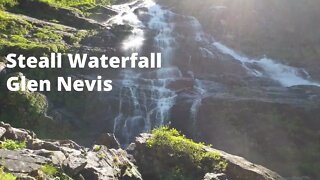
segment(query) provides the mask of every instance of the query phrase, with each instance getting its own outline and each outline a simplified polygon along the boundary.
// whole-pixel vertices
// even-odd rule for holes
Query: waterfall
[[[173,30],[173,26],[168,20],[170,13],[164,10],[158,5],[151,1],[135,1],[135,2],[114,6],[112,7],[120,11],[119,15],[111,19],[108,23],[123,24],[127,24],[133,27],[132,33],[122,42],[123,50],[128,53],[139,51],[143,47],[145,39],[145,30],[147,29],[155,32],[153,44],[158,49],[154,50],[163,53],[163,68],[157,70],[146,72],[140,72],[129,70],[124,70],[121,72],[122,76],[119,86],[119,111],[117,115],[114,119],[114,125],[113,132],[119,137],[123,144],[129,144],[138,133],[149,131],[155,127],[166,124],[168,121],[170,110],[175,103],[176,93],[166,87],[168,83],[182,76],[178,68],[170,66],[170,62],[175,45],[174,39],[171,35]],[[147,7],[151,19],[147,22],[142,22],[134,11],[142,7]]]
[[[202,26],[197,19],[193,17],[176,14],[150,0],[143,0],[112,6],[120,13],[108,21],[109,24],[115,24],[128,25],[132,27],[132,33],[122,41],[122,50],[126,53],[138,52],[146,49],[149,51],[162,52],[162,69],[143,71],[126,69],[121,71],[121,74],[117,80],[117,88],[110,98],[117,99],[115,106],[117,110],[114,117],[113,131],[120,140],[122,144],[127,144],[131,142],[135,136],[142,132],[150,131],[155,127],[163,125],[168,123],[170,119],[170,112],[172,107],[176,105],[178,97],[186,98],[190,105],[190,119],[195,126],[203,99],[225,90],[224,86],[212,79],[208,79],[212,72],[193,71],[194,65],[208,69],[213,68],[209,61],[213,62],[217,60],[217,56],[227,56],[232,58],[240,68],[244,68],[249,75],[258,79],[267,78],[274,80],[284,87],[288,87],[296,85],[309,85],[320,86],[317,82],[313,81],[305,70],[288,66],[267,58],[263,58],[258,60],[251,59],[220,43],[215,41],[213,37],[202,30]],[[186,86],[187,83],[178,84],[182,80],[192,81],[193,85],[188,87],[189,89],[180,93],[174,88],[170,88],[171,84]]]

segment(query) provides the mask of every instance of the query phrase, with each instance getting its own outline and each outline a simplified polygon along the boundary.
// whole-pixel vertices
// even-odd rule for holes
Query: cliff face
[[[304,2],[297,0],[273,0],[269,1],[257,0],[207,0],[199,2],[191,0],[178,1],[172,0],[160,0],[159,2],[175,10],[175,11],[197,17],[207,32],[211,33],[217,40],[222,42],[233,48],[238,50],[255,58],[260,58],[264,55],[277,60],[284,62],[293,66],[306,68],[315,78],[319,78],[319,61],[317,60],[319,56],[319,24],[316,20],[320,18],[319,9],[320,5],[318,0],[309,0]]]
[[[312,99],[319,96],[319,87],[295,86],[288,88],[270,87],[262,82],[254,87],[250,87],[250,80],[240,79],[241,75],[235,67],[225,68],[229,65],[224,58],[223,63],[212,66],[201,67],[201,71],[207,71],[206,67],[212,70],[211,75],[217,72],[224,75],[226,72],[239,73],[233,77],[223,79],[223,84],[230,84],[229,90],[221,90],[218,83],[210,87],[219,87],[210,97],[205,97],[190,101],[179,99],[172,111],[172,125],[192,137],[215,145],[219,148],[247,158],[254,162],[258,162],[286,176],[310,176],[315,179],[319,177],[318,166],[319,136],[317,132],[319,125],[319,100]],[[296,67],[301,67],[308,71],[313,78],[319,79],[319,24],[315,20],[320,18],[319,9],[319,1],[311,0],[305,2],[281,0],[272,1],[254,0],[206,0],[199,2],[191,0],[178,1],[174,0],[159,0],[160,3],[174,12],[195,17],[201,24],[205,32],[213,36],[215,40],[227,45],[240,52],[236,55],[251,59],[256,59],[258,63],[264,55],[276,61]],[[185,27],[180,30],[185,31],[189,27]],[[198,66],[201,62],[197,62],[194,67]]]
[[[142,134],[129,147],[127,151],[120,148],[114,136],[107,134],[101,135],[92,148],[87,148],[80,146],[74,142],[69,140],[44,140],[38,139],[34,133],[27,130],[14,128],[7,124],[0,122],[0,133],[1,145],[0,154],[2,171],[2,175],[10,176],[13,180],[14,176],[20,179],[52,179],[56,178],[65,179],[82,179],[95,180],[118,179],[162,179],[166,177],[176,179],[217,179],[221,180],[230,179],[253,180],[280,180],[284,179],[277,174],[261,166],[251,163],[244,159],[203,145],[195,143],[178,134],[170,134],[175,130],[170,130],[166,128],[156,130],[151,134]],[[185,147],[185,149],[180,149],[174,146],[165,146],[173,142],[172,139],[180,139],[180,147]],[[206,154],[200,164],[195,164],[194,159],[199,153]],[[158,147],[159,143],[164,143],[162,147]],[[191,168],[189,172],[183,172]],[[187,151],[191,149],[196,151]],[[206,156],[211,154],[215,156]]]

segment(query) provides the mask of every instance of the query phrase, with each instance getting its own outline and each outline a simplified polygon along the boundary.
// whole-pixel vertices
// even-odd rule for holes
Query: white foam
[[[170,55],[174,48],[175,39],[171,35],[173,30],[173,26],[167,20],[168,15],[170,15],[170,12],[161,8],[160,6],[149,0],[114,6],[122,14],[114,18],[109,22],[120,24],[129,24],[134,28],[132,34],[123,41],[123,49],[126,51],[134,51],[144,45],[145,38],[144,31],[147,28],[155,31],[156,35],[154,39],[155,46],[161,50],[163,57],[168,65],[149,73],[141,73],[127,69],[122,71],[122,78],[119,85],[120,90],[119,99],[119,111],[114,120],[114,133],[120,135],[126,139],[127,143],[136,135],[137,131],[149,131],[156,126],[164,125],[168,120],[170,110],[175,103],[176,96],[175,92],[167,88],[167,84],[174,79],[182,76],[181,72],[176,68],[169,66],[171,57]],[[134,12],[134,10],[141,7],[146,7],[149,9],[150,21],[145,27]],[[145,126],[137,129],[142,120]]]
[[[141,48],[144,43],[145,39],[145,35],[143,30],[144,26],[137,16],[134,12],[135,9],[140,7],[141,6],[136,6],[133,8],[130,7],[137,3],[137,1],[133,2],[119,5],[115,5],[111,8],[118,10],[119,14],[116,16],[110,19],[107,23],[112,24],[125,25],[129,25],[133,27],[132,33],[126,38],[122,44],[122,48],[125,50],[131,50],[132,52],[137,51]]]
[[[293,67],[279,63],[273,60],[268,58],[264,58],[257,60],[251,59],[245,56],[238,53],[234,50],[218,42],[216,42],[212,44],[221,52],[225,54],[230,55],[234,59],[242,63],[242,64],[248,71],[257,76],[265,75],[276,81],[277,81],[282,85],[286,87],[289,87],[297,85],[307,85],[320,86],[320,84],[304,77],[303,77],[301,72],[305,72],[303,73],[306,74],[305,70]],[[258,65],[263,71],[251,68],[250,68],[246,65],[249,64]]]

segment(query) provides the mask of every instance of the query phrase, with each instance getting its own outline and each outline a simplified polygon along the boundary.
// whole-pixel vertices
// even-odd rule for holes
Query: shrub
[[[151,138],[147,142],[147,147],[154,150],[159,154],[164,154],[170,156],[169,159],[175,159],[176,162],[174,167],[171,167],[175,170],[171,170],[168,175],[161,175],[160,179],[161,178],[165,178],[161,176],[166,176],[165,180],[166,179],[177,177],[177,179],[184,179],[186,175],[192,173],[195,175],[202,175],[206,172],[224,172],[227,166],[227,162],[221,158],[220,152],[206,151],[204,143],[197,143],[192,140],[187,138],[175,129],[171,129],[167,127],[160,127],[160,128],[153,130]],[[193,168],[193,172],[189,171]]]
[[[28,40],[22,36],[18,35],[12,35],[11,37],[11,41],[17,43],[28,43]]]
[[[8,173],[4,172],[4,168],[2,166],[0,169],[0,179],[3,180],[16,180],[16,177],[10,173]]]
[[[6,7],[11,7],[17,4],[17,1],[15,0],[1,0],[0,3],[0,9],[2,9]]]
[[[61,180],[71,180],[73,179],[61,171],[62,170],[58,168],[53,166],[54,165],[46,164],[44,165],[39,169],[43,172],[43,173],[47,175],[50,179]]]
[[[0,116],[0,120],[7,122],[14,126],[18,127],[29,128],[34,129],[43,119],[47,110],[48,105],[46,97],[42,94],[36,92],[22,91],[18,91],[16,92],[8,92],[4,98],[7,103],[1,110]]]
[[[26,147],[26,142],[20,142],[8,139],[1,143],[1,148],[3,149],[10,150],[14,150],[25,149]]]
[[[51,165],[47,164],[45,166],[44,164],[41,168],[41,171],[47,175],[51,177],[53,177],[59,173],[57,172],[59,172],[57,168]]]

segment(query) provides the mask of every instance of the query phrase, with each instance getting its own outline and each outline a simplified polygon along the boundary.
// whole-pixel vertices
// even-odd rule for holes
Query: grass
[[[52,177],[56,176],[59,172],[59,170],[55,167],[51,165],[47,164],[45,166],[44,164],[41,168],[41,171],[47,175],[51,177]]]
[[[73,179],[61,171],[62,170],[50,164],[46,164],[44,165],[39,169],[43,172],[43,173],[47,175],[50,179],[61,180],[71,180]]]
[[[8,139],[6,140],[5,141],[1,143],[1,149],[12,150],[16,150],[25,149],[26,147],[26,142],[20,142]]]
[[[158,152],[166,152],[166,154],[170,156],[162,159],[170,158],[168,159],[178,158],[174,161],[178,162],[172,169],[169,173],[169,177],[182,177],[180,179],[186,178],[186,174],[191,173],[189,169],[194,169],[192,173],[196,174],[200,174],[206,172],[224,172],[227,167],[227,162],[221,158],[220,153],[212,151],[213,152],[206,151],[204,150],[205,146],[203,143],[197,143],[192,140],[187,138],[175,129],[171,129],[167,127],[161,127],[152,131],[152,136],[147,142],[147,147],[154,150]],[[191,165],[194,168],[190,168]],[[161,178],[168,179],[163,177]],[[189,166],[189,168],[185,166]]]
[[[4,168],[2,166],[0,169],[0,180],[16,180],[16,177],[10,173],[8,173],[4,172]]]
[[[60,27],[51,26],[37,27],[31,24],[25,20],[18,16],[12,15],[4,11],[0,10],[0,54],[5,55],[10,52],[37,52],[41,53],[58,52],[58,51],[62,52],[66,51],[67,47],[65,43],[64,44],[62,40],[64,36],[56,32],[61,31]]]
[[[35,24],[33,25],[21,17],[16,15],[10,14],[5,11],[0,10],[0,56],[4,56],[11,52],[20,53],[34,55],[38,55],[38,56],[52,52],[66,52],[70,46],[74,45],[77,46],[81,41],[84,38],[88,35],[88,31],[83,30],[77,31],[67,29],[63,26],[59,25],[46,25],[42,26]]]
[[[39,1],[47,3],[51,5],[57,5],[63,7],[68,7],[84,5],[91,4],[96,4],[96,0],[39,0]]]

